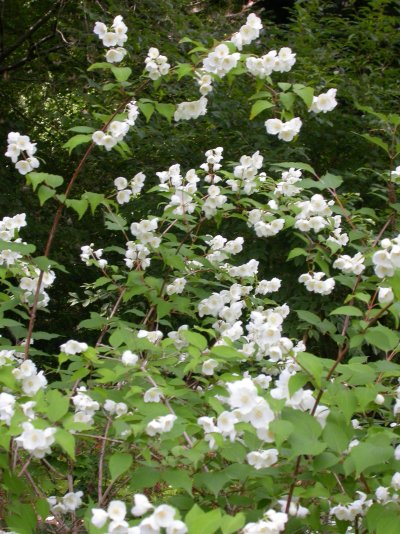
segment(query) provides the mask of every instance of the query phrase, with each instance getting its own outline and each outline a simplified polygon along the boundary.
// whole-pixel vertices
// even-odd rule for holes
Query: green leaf
[[[384,150],[388,155],[389,153],[389,148],[388,144],[378,137],[374,136],[370,136],[369,134],[361,134],[361,138],[362,137],[372,144],[378,146]]]
[[[399,530],[399,512],[397,504],[388,502],[390,503],[384,505],[378,504],[373,504],[368,510],[366,514],[366,519],[368,527],[368,532],[373,532],[377,534],[398,534]]]
[[[243,512],[240,512],[234,516],[226,515],[222,517],[221,524],[221,529],[223,534],[232,534],[237,532],[241,530],[245,523],[245,516]]]
[[[78,146],[82,144],[90,142],[92,139],[92,135],[88,134],[77,134],[69,139],[63,146],[62,148],[64,148],[68,149],[69,154],[71,154],[72,150]]]
[[[176,73],[179,81],[182,77],[189,75],[193,72],[193,67],[191,64],[187,63],[178,63],[176,67]]]
[[[324,188],[336,189],[337,188],[343,183],[343,179],[339,176],[328,173],[327,173],[321,177],[319,182],[325,186]]]
[[[190,344],[196,347],[201,351],[205,350],[207,347],[208,343],[206,338],[202,335],[198,333],[194,332],[192,332],[188,330],[189,331],[183,331],[182,333],[182,337],[187,340]]]
[[[15,252],[19,252],[20,254],[27,255],[31,254],[35,252],[36,248],[35,246],[31,244],[17,243],[4,241],[0,239],[0,251],[5,250],[10,250]]]
[[[58,428],[55,436],[55,440],[74,461],[75,457],[75,439],[73,435],[67,431],[63,429]]]
[[[291,92],[286,92],[288,93],[280,93],[279,97],[281,102],[285,109],[289,111],[292,110],[294,102],[295,102],[295,94]]]
[[[282,91],[286,91],[290,89],[292,86],[292,84],[284,82],[278,82],[278,84],[277,84],[280,89],[282,89]]]
[[[38,190],[38,195],[39,201],[41,206],[43,206],[46,201],[51,198],[56,194],[55,190],[44,185],[41,185]]]
[[[172,118],[175,112],[176,108],[176,106],[172,104],[155,102],[155,108],[158,113],[166,118],[171,125]]]
[[[96,209],[100,204],[107,205],[107,201],[106,197],[102,194],[91,192],[87,192],[82,195],[82,199],[86,199],[89,203],[91,210],[92,214],[94,214]]]
[[[271,102],[266,100],[259,100],[254,103],[251,109],[250,118],[250,120],[254,119],[255,117],[263,111],[271,108],[275,105]]]
[[[137,104],[140,110],[146,118],[146,122],[150,122],[149,121],[151,117],[154,112],[155,108],[153,104],[149,102],[143,102],[139,100]]]
[[[361,443],[350,450],[349,457],[353,460],[356,470],[357,477],[368,468],[381,464],[393,457],[393,449],[390,445],[386,445],[379,443],[374,443],[368,442],[366,443]]]
[[[69,407],[69,398],[63,395],[57,390],[49,390],[46,396],[47,404],[48,402],[47,416],[50,421],[55,422],[62,418],[68,411]]]
[[[33,191],[35,191],[38,185],[43,182],[50,187],[55,188],[59,186],[63,183],[63,179],[61,176],[45,173],[32,172],[28,174],[29,179],[32,184]]]
[[[188,528],[189,534],[213,534],[220,528],[221,524],[221,509],[215,509],[209,512],[205,513],[199,506],[195,504],[188,513],[185,518],[185,522]]]
[[[109,468],[112,480],[116,479],[124,473],[128,471],[131,466],[133,462],[133,458],[131,454],[125,453],[118,453],[113,454],[109,459]]]
[[[190,495],[192,495],[192,487],[193,483],[192,479],[185,471],[179,470],[175,470],[171,469],[166,471],[162,474],[163,479],[171,486],[176,489],[183,489]]]
[[[321,382],[324,366],[321,359],[311,354],[306,352],[302,352],[297,355],[296,360],[301,366],[304,369],[313,377],[317,386],[321,388]]]
[[[300,97],[306,105],[308,109],[309,108],[310,108],[312,104],[314,93],[314,89],[310,87],[302,87],[298,84],[294,84],[293,89],[294,93]]]
[[[385,352],[391,351],[397,347],[399,343],[399,338],[394,331],[380,324],[379,326],[368,328],[365,335],[365,338],[368,343],[376,347]]]
[[[112,66],[110,63],[106,62],[98,62],[89,66],[88,71],[91,71],[99,69],[104,69],[108,70],[112,68]]]
[[[77,213],[79,217],[79,219],[81,219],[86,211],[89,205],[88,201],[85,199],[66,199],[65,203],[67,207],[71,207]]]
[[[330,311],[330,315],[344,315],[357,317],[361,317],[363,316],[363,312],[354,306],[342,306],[335,309],[331,312]]]
[[[92,127],[86,126],[76,126],[72,128],[67,129],[69,130],[67,131],[72,131],[78,133],[84,133],[89,134],[87,133],[92,133],[96,130]]]
[[[120,67],[112,66],[111,69],[115,77],[118,82],[126,82],[132,73],[132,70],[128,67]]]
[[[299,318],[299,319],[316,326],[321,324],[321,319],[315,314],[306,310],[295,310]]]
[[[287,257],[287,260],[290,260],[294,258],[302,255],[303,256],[308,256],[308,254],[306,250],[301,248],[295,248],[291,250]]]

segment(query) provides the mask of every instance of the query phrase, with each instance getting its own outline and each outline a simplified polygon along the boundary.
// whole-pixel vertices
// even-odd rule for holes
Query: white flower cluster
[[[288,514],[293,517],[304,518],[308,515],[309,515],[310,511],[306,508],[302,506],[298,503],[298,498],[294,497],[293,496],[289,506]],[[277,501],[280,504],[281,508],[281,512],[285,512],[287,505],[287,499],[281,499]]]
[[[343,232],[342,228],[338,227],[333,230],[331,235],[328,237],[327,242],[329,242],[337,245],[341,247],[346,245],[348,243],[349,239],[348,234],[344,232]],[[335,215],[335,221],[336,219],[337,215],[336,217]]]
[[[199,90],[201,95],[204,96],[212,92],[213,89],[212,84],[213,80],[210,74],[207,73],[202,70],[200,70],[195,72],[195,77],[197,82],[199,86]]]
[[[364,516],[373,502],[372,500],[367,500],[367,495],[360,491],[355,492],[359,495],[359,499],[347,505],[338,505],[330,509],[330,515],[334,515],[338,520],[349,521],[354,521],[357,516]]]
[[[143,270],[150,266],[151,261],[148,257],[150,254],[150,250],[144,245],[131,241],[126,242],[126,247],[125,257],[124,261],[128,269],[139,268]]]
[[[50,506],[51,512],[55,514],[64,514],[69,512],[73,512],[79,508],[82,504],[82,499],[83,493],[81,490],[76,492],[69,492],[64,495],[59,501],[56,496],[52,496],[46,499]]]
[[[69,340],[69,341],[65,343],[60,346],[60,351],[66,354],[72,355],[79,354],[86,351],[88,349],[88,345],[84,342],[80,342],[73,340]]]
[[[239,191],[240,187],[243,187],[244,193],[250,195],[255,192],[258,191],[256,179],[258,171],[263,165],[263,158],[258,151],[251,156],[242,156],[240,159],[240,164],[234,168],[234,175],[236,179],[231,179],[227,180],[227,184],[231,187],[233,192]],[[265,173],[260,176],[261,181],[265,181]]]
[[[309,110],[315,113],[319,113],[321,112],[325,113],[333,110],[337,105],[336,96],[337,90],[333,88],[324,93],[323,93],[318,96],[314,96],[313,99],[312,104]]]
[[[247,462],[257,470],[258,470],[270,467],[278,461],[278,454],[279,454],[278,450],[273,448],[273,449],[262,450],[258,451],[253,451],[247,454],[246,459],[247,457]]]
[[[150,343],[157,344],[163,337],[163,333],[159,330],[148,331],[144,330],[139,330],[136,336],[140,339],[147,339]]]
[[[282,336],[283,321],[289,313],[289,309],[286,305],[284,306],[267,309],[259,308],[251,312],[249,321],[246,327],[248,332],[247,339],[248,343],[243,346],[243,351],[252,354],[257,347],[256,359],[258,360],[267,357],[274,362],[278,362],[293,349],[293,344],[290,339]]]
[[[217,46],[203,61],[203,69],[207,72],[209,72],[217,75],[221,78],[225,76],[229,71],[236,67],[238,62],[240,59],[240,53],[236,53],[230,54],[229,48],[226,44],[222,43]]]
[[[215,184],[221,181],[223,179],[215,174],[222,166],[221,162],[223,158],[223,147],[216,147],[218,148],[208,150],[205,154],[206,158],[206,162],[199,167],[207,173],[205,177],[205,182]]]
[[[117,500],[111,501],[108,506],[107,511],[100,508],[93,508],[92,511],[91,523],[96,527],[102,529],[109,520],[107,527],[106,534],[156,534],[165,529],[166,534],[185,534],[189,531],[186,526],[182,521],[175,519],[176,511],[172,506],[162,504],[155,508],[144,494],[136,494],[134,497],[134,505],[131,509],[131,514],[135,517],[140,517],[152,510],[151,515],[142,520],[139,525],[131,527],[126,519],[127,509],[124,502]]]
[[[150,78],[153,80],[157,80],[162,76],[168,74],[170,67],[170,65],[166,56],[160,54],[159,50],[155,47],[151,47],[145,60],[145,69],[148,73]]]
[[[377,500],[380,504],[386,504],[390,502],[399,502],[399,495],[393,491],[400,490],[400,473],[396,472],[392,477],[391,482],[391,488],[382,486],[378,487],[375,491],[375,496]],[[396,458],[397,460],[400,458]]]
[[[182,278],[176,278],[172,283],[167,285],[166,288],[166,293],[169,295],[177,294],[181,294],[184,290],[187,281],[186,279],[181,277]]]
[[[16,401],[15,396],[6,392],[2,392],[0,395],[0,421],[4,421],[9,426],[12,418],[14,414],[14,406]]]
[[[335,280],[332,278],[322,279],[325,277],[325,273],[321,272],[311,273],[312,274],[306,273],[302,274],[298,279],[300,283],[303,283],[308,291],[323,295],[327,295],[331,294],[335,286]]]
[[[25,213],[15,215],[14,217],[4,217],[0,222],[0,241],[20,243],[21,239],[17,237],[19,230],[23,227],[27,225]],[[0,265],[6,265],[7,267],[15,264],[23,256],[19,253],[5,248],[0,251]]]
[[[258,395],[257,387],[250,376],[234,382],[226,383],[225,386],[229,393],[229,397],[221,399],[228,404],[232,411],[225,411],[220,414],[217,419],[217,424],[214,423],[214,418],[210,417],[200,417],[197,422],[201,425],[205,433],[205,441],[209,441],[209,446],[212,450],[216,448],[216,443],[214,434],[219,434],[224,438],[228,438],[232,441],[236,440],[237,434],[235,424],[242,422],[250,423],[256,431],[258,438],[264,441],[268,442],[272,441],[271,435],[268,430],[269,424],[274,420],[275,416],[268,403],[264,398]],[[271,452],[271,459],[275,459],[275,455]]]
[[[289,72],[295,63],[296,61],[296,55],[288,46],[280,49],[278,54],[276,50],[272,50],[263,56],[261,57],[249,57],[246,61],[246,66],[249,72],[254,76],[263,79],[272,74],[272,72]]]
[[[103,249],[94,250],[93,248],[94,244],[92,243],[89,245],[85,245],[81,247],[81,251],[80,258],[87,266],[94,264],[93,263],[102,269],[108,264],[107,260],[102,258],[103,253]]]
[[[272,213],[259,209],[254,209],[249,212],[248,217],[248,221],[247,223],[249,227],[253,227],[257,236],[260,237],[270,237],[276,235],[283,229],[285,224],[285,220],[281,218],[273,219],[272,218]],[[270,221],[266,219],[272,219]]]
[[[12,162],[15,163],[15,167],[20,174],[24,175],[39,167],[39,160],[33,156],[36,152],[36,143],[31,143],[29,136],[23,135],[17,132],[10,132],[7,138],[8,146],[4,156],[11,158]]]
[[[235,278],[247,278],[255,276],[258,272],[259,262],[254,259],[250,259],[247,263],[237,266],[227,266],[227,271],[229,275]]]
[[[247,45],[259,37],[260,31],[263,28],[261,20],[256,14],[252,13],[247,16],[246,24],[241,27],[239,31],[232,36],[231,40],[235,45],[237,49],[241,51],[244,45]]]
[[[222,194],[220,187],[213,184],[208,187],[207,192],[208,194],[204,203],[202,207],[202,211],[204,212],[206,218],[209,219],[213,217],[217,212],[218,208],[221,208],[227,201],[227,196]]]
[[[400,414],[400,385],[396,390],[396,394],[395,403],[393,409],[393,413],[395,417]]]
[[[145,431],[148,436],[154,436],[157,434],[166,433],[170,431],[173,427],[174,423],[177,419],[176,415],[172,414],[167,414],[169,415],[161,416],[149,422],[146,427]]]
[[[122,141],[128,132],[130,127],[134,125],[138,115],[138,109],[135,101],[131,101],[127,106],[127,110],[128,116],[124,121],[114,120],[109,124],[107,126],[107,130],[105,131],[100,130],[96,131],[92,134],[92,141],[97,145],[104,146],[107,151],[109,151],[120,141]]]
[[[146,177],[143,172],[139,172],[134,176],[128,184],[128,180],[123,177],[118,177],[114,180],[114,184],[117,190],[117,194],[116,198],[118,203],[121,205],[129,202],[132,196],[135,197],[139,195],[144,185]]]
[[[31,454],[34,458],[42,458],[47,454],[51,454],[51,446],[55,440],[54,435],[58,429],[50,427],[43,430],[41,429],[37,429],[29,422],[22,423],[23,433],[14,439],[16,443]]]
[[[365,258],[360,252],[351,257],[347,255],[342,255],[337,258],[333,264],[333,267],[339,269],[346,274],[351,274],[360,275],[364,271],[365,267],[364,262]]]
[[[135,222],[131,224],[130,229],[131,232],[141,244],[150,246],[155,249],[159,247],[161,243],[161,238],[155,235],[154,233],[158,226],[158,218],[154,218],[152,219],[142,219],[139,223]]]
[[[315,400],[313,396],[313,391],[308,389],[301,388],[291,395],[289,391],[289,381],[296,373],[300,368],[297,364],[288,360],[285,369],[283,369],[275,383],[275,387],[271,391],[271,396],[276,399],[285,400],[285,405],[296,410],[311,412],[315,404]],[[326,420],[330,412],[329,408],[327,406],[320,404],[315,411],[315,418],[322,427],[326,425]],[[294,352],[301,351],[305,351],[305,346],[294,348]]]
[[[331,205],[335,205],[333,199],[327,202],[321,194],[314,194],[310,200],[296,202],[294,205],[301,210],[295,217],[296,220],[294,226],[296,228],[303,232],[306,232],[312,230],[317,233],[330,224],[330,221],[326,219],[332,215]],[[340,215],[338,218],[333,218],[334,225],[339,227],[341,220]]]
[[[127,414],[128,412],[128,407],[126,403],[120,402],[116,402],[110,399],[107,399],[104,404],[104,409],[110,416],[114,415],[118,418],[119,417]]]
[[[274,278],[268,281],[269,280],[261,280],[255,289],[255,294],[259,294],[264,295],[275,292],[279,290],[281,286],[281,280],[275,277]]]
[[[288,519],[288,514],[280,512],[275,512],[272,508],[264,514],[264,518],[256,523],[248,523],[243,529],[243,534],[277,534],[285,530],[285,526]]]
[[[372,258],[376,275],[380,278],[391,277],[395,274],[396,269],[400,268],[400,234],[391,240],[387,238],[382,240],[380,243],[382,250],[377,251]]]
[[[23,362],[16,368],[12,372],[17,380],[21,381],[21,386],[23,391],[25,395],[32,397],[41,389],[45,388],[47,384],[47,380],[44,375],[43,371],[38,372],[35,364],[29,358]]]
[[[272,119],[268,119],[265,123],[266,129],[269,134],[278,136],[278,139],[288,142],[292,141],[295,136],[299,134],[302,124],[301,118],[296,117],[288,121],[284,122],[276,118]]]
[[[38,268],[34,268],[34,274],[31,273],[26,265],[21,265],[27,275],[21,278],[19,286],[24,292],[22,299],[22,301],[28,303],[28,305],[32,305],[39,281],[40,271]],[[44,289],[49,287],[53,284],[56,277],[54,271],[50,270],[43,273],[40,289],[38,304],[39,307],[46,307],[50,299],[48,294]]]
[[[181,176],[180,164],[176,164],[171,166],[168,171],[162,171],[156,173],[160,180],[160,189],[164,191],[170,191],[173,187],[175,191],[172,194],[169,203],[165,206],[165,210],[174,208],[172,212],[174,214],[180,216],[193,213],[196,207],[195,199],[194,196],[197,190],[197,184],[200,180],[194,169],[190,169],[186,174],[185,177]]]
[[[292,197],[298,195],[303,189],[295,184],[301,181],[302,171],[294,168],[290,168],[289,170],[282,173],[281,177],[281,181],[277,183],[274,192],[275,195],[279,197],[279,196]]]
[[[72,397],[71,399],[75,407],[74,421],[77,422],[89,424],[93,424],[95,412],[100,409],[99,403],[86,394],[86,386],[82,386],[77,389],[77,394]]]
[[[106,53],[106,61],[110,63],[118,63],[122,61],[127,52],[123,46],[127,39],[127,27],[123,21],[123,17],[119,15],[114,18],[111,28],[112,31],[109,31],[106,25],[101,22],[96,22],[93,31],[99,37],[103,44],[103,46],[110,49]]]
[[[187,120],[196,119],[201,116],[205,115],[207,112],[207,100],[203,95],[199,100],[184,102],[178,104],[174,114],[174,120],[177,122],[183,120]]]
[[[238,237],[233,240],[228,241],[227,239],[220,235],[218,235],[206,241],[210,248],[210,252],[206,254],[206,259],[211,263],[215,265],[220,263],[226,260],[231,255],[235,255],[239,253],[243,250],[243,245],[244,241],[243,237]]]

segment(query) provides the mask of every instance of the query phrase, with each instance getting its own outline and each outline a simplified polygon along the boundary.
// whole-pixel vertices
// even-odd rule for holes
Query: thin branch
[[[55,11],[63,4],[63,0],[58,0],[54,4],[49,11],[48,11],[32,25],[28,29],[28,30],[17,39],[14,44],[4,50],[0,55],[0,61],[2,61],[9,56],[27,40],[31,38],[31,36],[49,20]]]
[[[106,449],[107,440],[105,439],[102,442],[100,455],[99,459],[98,476],[98,504],[100,507],[102,500],[102,492],[103,476],[104,464],[104,460]],[[111,425],[111,419],[108,417],[104,432],[104,437],[106,439]]]

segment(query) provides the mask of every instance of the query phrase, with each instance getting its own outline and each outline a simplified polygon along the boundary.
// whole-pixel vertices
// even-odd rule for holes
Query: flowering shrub
[[[44,254],[34,257],[35,247],[22,240],[28,235],[29,215],[17,214],[0,221],[0,259],[2,284],[1,327],[22,327],[24,339],[18,343],[5,330],[1,339],[0,362],[0,467],[3,471],[2,494],[5,527],[21,534],[39,529],[50,532],[206,534],[304,532],[396,532],[399,512],[400,458],[397,419],[400,412],[400,367],[394,360],[399,351],[400,243],[395,200],[398,172],[394,167],[398,115],[380,116],[392,144],[369,137],[388,152],[388,171],[381,177],[390,201],[372,219],[337,192],[343,179],[328,172],[320,176],[305,162],[266,162],[260,151],[238,156],[238,164],[224,163],[224,147],[210,147],[197,170],[175,162],[152,178],[136,168],[132,179],[116,175],[103,194],[87,192],[80,198],[71,198],[71,190],[89,156],[101,150],[129,153],[138,121],[157,113],[171,122],[196,119],[208,112],[208,98],[242,75],[255,83],[250,119],[264,113],[266,133],[288,143],[300,137],[303,121],[313,120],[313,114],[332,112],[337,104],[334,87],[316,97],[311,87],[279,80],[295,66],[296,56],[287,46],[258,58],[241,51],[261,34],[261,20],[252,13],[237,34],[209,50],[195,43],[188,63],[171,66],[155,47],[149,50],[142,79],[135,86],[129,67],[114,66],[126,58],[127,28],[120,15],[115,18],[110,32],[101,21],[93,29],[108,50],[105,63],[94,63],[88,70],[103,70],[114,78],[104,84],[119,102],[101,126],[81,126],[64,147],[72,151],[81,143],[89,145],[62,195],[63,177],[33,170],[38,167],[35,144],[26,136],[12,131],[6,153],[43,203],[53,197],[59,202]],[[80,260],[99,275],[91,286],[109,303],[106,313],[93,308],[77,325],[79,340],[71,339],[60,345],[56,369],[45,363],[35,342],[53,335],[35,331],[35,316],[48,305],[57,270],[64,268],[48,257],[63,209],[73,209],[81,218],[88,209],[103,208],[106,228],[114,233],[109,243],[82,244]],[[246,249],[252,241],[260,251],[276,235],[295,243],[287,259],[295,265],[291,281],[280,280],[280,264],[272,265],[273,278],[265,279],[259,257],[250,257]],[[171,103],[141,97],[141,90],[183,78],[193,83],[194,101]],[[285,284],[304,301],[304,309],[291,309],[281,297]],[[313,340],[321,336],[332,349],[317,353]],[[142,203],[153,209],[140,217]]]

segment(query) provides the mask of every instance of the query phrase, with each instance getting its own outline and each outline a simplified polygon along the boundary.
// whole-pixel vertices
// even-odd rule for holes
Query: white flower
[[[379,290],[378,297],[378,301],[383,304],[388,304],[394,301],[394,294],[392,288],[380,287]]]
[[[69,511],[74,511],[81,506],[83,493],[82,491],[77,491],[79,492],[70,492],[64,495],[62,499],[62,503],[68,512]]]
[[[132,516],[133,514],[136,518],[143,515],[147,512],[153,508],[153,505],[151,504],[146,496],[142,494],[135,494],[134,497],[134,505],[131,510]]]
[[[161,391],[156,387],[152,387],[145,392],[144,397],[143,399],[145,403],[155,402],[156,403],[160,402],[162,395]]]
[[[109,505],[107,509],[108,516],[111,520],[118,521],[122,521],[125,519],[126,513],[126,506],[124,502],[119,500],[114,500],[109,503]]]
[[[331,111],[335,108],[337,104],[336,98],[337,89],[329,89],[327,93],[323,93],[318,96],[314,96],[312,104],[309,110],[315,113],[319,113],[321,112],[325,113]]]
[[[127,351],[124,351],[121,357],[121,362],[126,366],[132,366],[137,364],[139,358],[137,354],[132,353],[130,350],[125,350]]]
[[[393,476],[391,480],[391,486],[396,490],[400,490],[400,472],[396,472]]]
[[[15,439],[16,442],[35,457],[38,458],[42,458],[51,452],[50,447],[54,442],[54,434],[56,433],[56,429],[50,427],[43,430],[35,428],[30,422],[22,423],[23,433]]]
[[[204,361],[202,367],[202,374],[209,376],[212,376],[214,373],[215,369],[218,365],[218,363],[216,360],[212,359],[207,359],[209,360]]]
[[[74,355],[77,354],[84,352],[88,349],[88,345],[86,343],[82,342],[83,343],[73,340],[69,340],[69,341],[60,346],[60,350],[66,354]]]
[[[91,522],[95,527],[100,528],[102,528],[105,524],[106,523],[108,518],[108,514],[105,510],[96,508],[91,509],[92,515]]]
[[[168,505],[164,504],[157,507],[154,511],[152,515],[153,520],[155,525],[160,528],[166,528],[170,526],[174,520],[175,513],[175,509]]]

